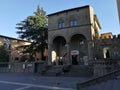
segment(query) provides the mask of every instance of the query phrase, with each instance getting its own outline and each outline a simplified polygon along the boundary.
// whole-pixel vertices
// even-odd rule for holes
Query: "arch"
[[[58,18],[58,22],[61,21],[65,21],[64,18]]]
[[[56,52],[54,51],[52,51],[52,62],[55,62],[56,60]]]
[[[54,34],[48,39],[50,44],[53,44],[53,40],[58,37],[62,37],[66,40],[65,41],[67,40],[65,36],[60,34],[61,33],[58,33]]]
[[[56,52],[56,59],[55,63],[58,64],[62,65],[63,63],[63,57],[66,52],[66,41],[64,37],[60,36],[56,36],[53,40],[53,47],[52,45],[53,50],[52,51]]]
[[[87,36],[81,33],[79,33],[75,31],[76,32],[71,33],[71,35],[69,35],[69,37],[67,39],[68,42],[70,42],[72,37],[76,35],[78,35],[82,36],[87,40],[89,39],[86,37]]]
[[[54,39],[58,37],[64,38],[66,42],[66,37],[65,36],[58,33],[56,33],[56,34],[52,36],[50,42],[52,42],[53,44]]]
[[[64,37],[62,36],[56,36],[55,38],[54,36],[53,43],[53,44],[57,42],[57,43],[61,43],[60,42],[64,45],[66,44],[66,41]]]
[[[86,37],[82,34],[80,34],[76,33],[78,34],[73,34],[71,37],[71,39],[77,36],[81,37],[82,38],[86,39]]]
[[[104,47],[103,49],[103,53],[104,59],[110,58],[109,47]]]
[[[70,42],[70,48],[71,52],[72,64],[77,64],[79,62],[83,62],[84,57],[88,56],[88,47],[87,40],[85,36],[81,34],[75,34],[71,37]],[[75,53],[72,53],[73,52]]]
[[[75,14],[76,15],[73,15],[69,16],[69,20],[72,19],[73,20],[74,19],[79,20],[77,19],[79,16]]]
[[[70,45],[72,50],[74,50],[79,49],[82,45],[82,48],[86,46],[87,46],[87,41],[84,35],[80,34],[76,34],[72,36],[70,40]]]

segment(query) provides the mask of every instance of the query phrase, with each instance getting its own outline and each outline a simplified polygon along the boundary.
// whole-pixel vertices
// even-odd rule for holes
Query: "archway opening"
[[[77,34],[73,35],[70,41],[71,54],[72,62],[73,65],[76,65],[80,63],[83,63],[84,60],[83,60],[86,55],[87,57],[87,50],[88,52],[87,46],[87,42],[85,36],[84,36],[80,34]]]
[[[109,49],[110,48],[106,47],[102,49],[104,50],[103,51],[104,59],[110,58]]]
[[[56,62],[56,52],[54,51],[52,51],[52,62],[55,66]]]
[[[65,57],[64,57],[66,53],[66,41],[64,37],[60,36],[56,37],[53,41],[53,49],[56,53],[56,60],[54,61],[56,65],[63,65],[65,62]]]

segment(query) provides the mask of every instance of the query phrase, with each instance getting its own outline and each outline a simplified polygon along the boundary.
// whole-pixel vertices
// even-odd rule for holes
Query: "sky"
[[[84,5],[89,5],[93,7],[94,8],[94,12],[97,16],[101,25],[102,28],[100,33],[112,32],[114,36],[115,35],[120,34],[120,26],[118,16],[116,0],[0,0],[0,35],[16,38],[20,35],[16,34],[16,31],[19,31],[15,28],[17,27],[16,24],[22,21],[28,17],[29,16],[34,15],[33,12],[35,12],[37,8],[37,5],[40,4],[40,8],[41,7],[46,11],[46,15],[60,11],[72,8],[86,6]]]

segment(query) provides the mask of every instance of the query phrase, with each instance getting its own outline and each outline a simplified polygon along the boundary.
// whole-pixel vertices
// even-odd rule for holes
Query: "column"
[[[88,58],[90,63],[93,58],[93,42],[92,41],[88,41]]]
[[[47,61],[48,65],[50,65],[52,64],[52,44],[48,44],[48,63]]]
[[[70,65],[71,64],[70,53],[70,47],[69,43],[66,44],[67,50],[67,64]]]

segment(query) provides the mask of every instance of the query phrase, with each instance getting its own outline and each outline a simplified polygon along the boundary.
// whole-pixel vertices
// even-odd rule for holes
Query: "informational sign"
[[[77,50],[72,50],[71,53],[71,55],[79,55],[79,51]]]

